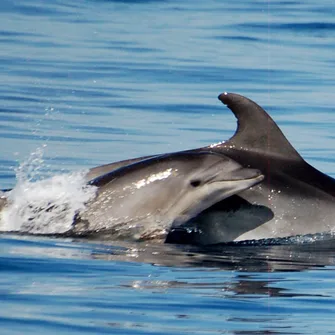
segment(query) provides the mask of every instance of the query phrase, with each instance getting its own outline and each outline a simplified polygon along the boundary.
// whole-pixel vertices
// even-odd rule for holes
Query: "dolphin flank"
[[[184,152],[161,155],[124,166],[94,179],[90,183],[98,188],[97,197],[86,205],[86,209],[77,216],[71,234],[78,235],[105,236],[140,240],[151,239],[164,239],[171,227],[179,227],[204,210],[223,199],[263,181],[263,177],[259,170],[244,168],[233,160],[221,154],[203,151],[201,152]]]

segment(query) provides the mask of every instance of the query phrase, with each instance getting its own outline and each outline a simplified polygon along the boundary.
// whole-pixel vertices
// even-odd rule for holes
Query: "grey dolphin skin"
[[[232,138],[223,143],[192,150],[187,152],[196,152],[209,151],[226,155],[245,167],[259,169],[265,176],[264,181],[259,185],[243,191],[214,205],[184,225],[185,229],[177,228],[170,231],[166,241],[173,243],[185,243],[210,244],[223,242],[284,237],[330,231],[334,228],[335,206],[335,180],[319,171],[307,163],[292,146],[266,111],[250,99],[234,93],[223,93],[218,97],[236,116],[238,123],[237,130]],[[109,164],[91,169],[86,178],[91,179],[125,165],[140,161],[151,156],[146,156]]]
[[[72,231],[68,233],[72,235],[103,237],[109,236],[113,237],[139,240],[154,239],[165,239],[171,227],[179,227],[204,210],[223,199],[255,185],[263,180],[263,176],[259,170],[244,168],[233,160],[221,154],[203,151],[201,152],[185,152],[162,155],[124,166],[94,179],[90,183],[98,188],[96,198],[86,205],[86,209],[77,216]]]
[[[263,109],[254,102],[240,95],[223,93],[219,96],[220,100],[229,107],[238,119],[238,128],[234,136],[228,141],[215,147],[215,152],[220,152],[232,158],[244,166],[260,169],[265,176],[264,182],[259,186],[238,194],[243,199],[254,204],[264,205],[273,211],[274,216],[271,220],[260,225],[240,230],[234,240],[243,240],[284,237],[302,234],[312,234],[320,232],[330,231],[334,227],[335,207],[335,180],[319,171],[307,163],[292,146],[272,119]]]

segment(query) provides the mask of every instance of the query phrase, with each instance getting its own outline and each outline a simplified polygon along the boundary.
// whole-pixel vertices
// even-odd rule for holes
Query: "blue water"
[[[17,168],[30,161],[35,152],[42,149],[44,156],[27,171],[39,178],[75,171],[131,157],[198,147],[227,139],[234,133],[236,122],[232,114],[215,97],[224,91],[235,92],[248,96],[267,109],[291,142],[308,162],[327,174],[335,176],[334,96],[335,42],[334,5],[333,1],[189,1],[127,0],[123,1],[91,0],[74,1],[2,0],[0,4],[0,97],[0,188],[10,188],[16,184]],[[0,334],[315,334],[335,334],[335,240],[331,237],[321,237],[314,243],[289,243],[284,245],[224,246],[208,249],[181,246],[114,243],[8,235],[0,235]]]

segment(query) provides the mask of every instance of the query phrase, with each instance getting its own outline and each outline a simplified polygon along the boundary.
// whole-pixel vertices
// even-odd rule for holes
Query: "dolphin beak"
[[[263,180],[264,178],[264,176],[261,171],[257,169],[245,168],[241,168],[230,172],[226,179],[228,179],[232,181],[244,180],[253,179],[259,180],[259,182]]]
[[[261,182],[264,178],[264,176],[260,170],[256,169],[248,168],[244,168],[242,167],[237,169],[227,172],[226,171],[223,177],[222,174],[215,175],[207,182],[211,183],[220,182],[232,182],[245,181],[249,181],[254,180],[255,184]]]

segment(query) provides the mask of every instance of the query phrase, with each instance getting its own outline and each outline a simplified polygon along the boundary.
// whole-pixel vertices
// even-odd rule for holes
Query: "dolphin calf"
[[[219,153],[203,152],[184,152],[161,155],[123,166],[92,180],[88,183],[97,187],[97,195],[93,200],[86,204],[86,209],[77,215],[73,227],[68,235],[112,237],[140,240],[155,239],[164,239],[171,227],[179,227],[204,210],[223,199],[255,185],[263,180],[263,176],[259,170],[255,169],[244,168],[233,160]]]
[[[335,180],[319,171],[307,163],[292,146],[279,128],[266,111],[253,101],[243,96],[232,93],[222,93],[219,98],[234,114],[237,119],[237,129],[232,138],[225,142],[187,151],[198,152],[208,151],[225,155],[240,163],[243,167],[258,169],[264,174],[265,178],[262,183],[225,199],[213,205],[183,225],[171,229],[166,241],[173,243],[181,243],[210,244],[223,242],[284,237],[292,236],[300,234],[312,234],[326,231],[330,231],[334,228],[335,208]],[[140,161],[155,156],[146,156],[113,163],[94,168],[89,171],[87,178],[93,178],[125,165]]]

